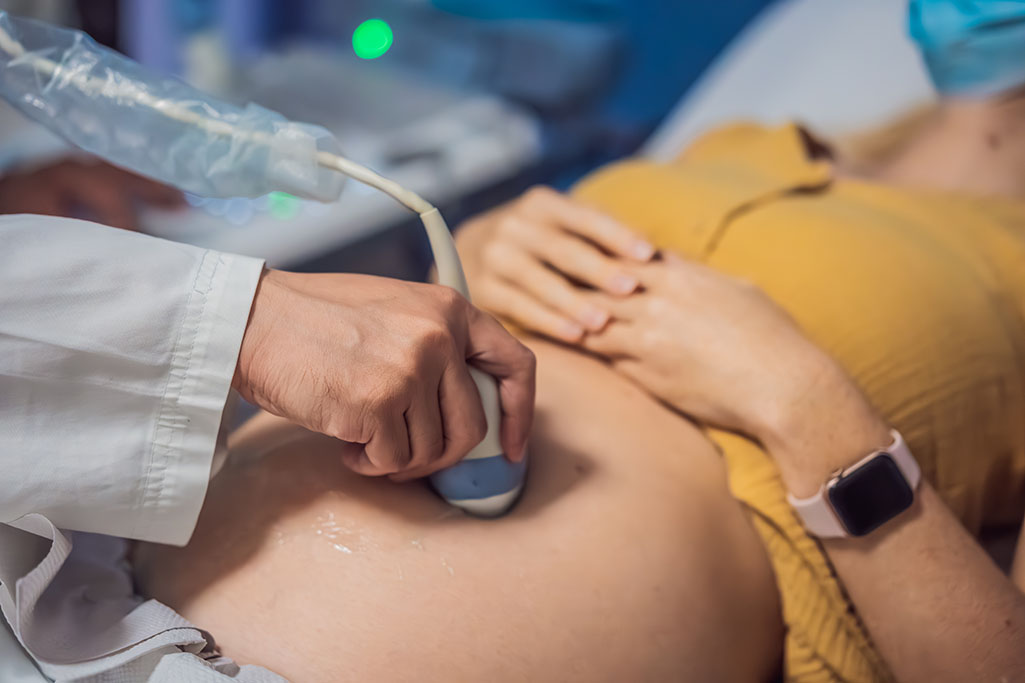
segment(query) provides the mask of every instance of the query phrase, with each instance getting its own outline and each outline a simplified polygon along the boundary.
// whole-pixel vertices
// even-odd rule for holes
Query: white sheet
[[[670,159],[708,129],[736,120],[748,120],[772,125],[795,119],[829,137],[878,125],[905,111],[936,97],[916,49],[906,36],[906,0],[786,0],[770,7],[733,41],[683,99],[642,149],[645,155],[658,159]]]

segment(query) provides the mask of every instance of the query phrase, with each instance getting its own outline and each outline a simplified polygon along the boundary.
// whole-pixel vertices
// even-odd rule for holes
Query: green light
[[[355,54],[362,59],[375,59],[385,54],[390,48],[393,42],[393,33],[391,27],[384,21],[380,19],[369,19],[360,24],[353,33],[352,41]]]
[[[296,197],[290,194],[280,191],[276,191],[268,194],[269,208],[271,215],[280,220],[285,220],[293,218],[298,212],[300,205],[300,200]]]

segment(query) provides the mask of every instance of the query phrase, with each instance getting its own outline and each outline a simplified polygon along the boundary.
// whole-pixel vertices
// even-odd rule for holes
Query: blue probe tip
[[[527,468],[527,458],[517,463],[510,462],[503,454],[484,458],[466,459],[455,465],[432,475],[430,479],[432,485],[439,494],[451,504],[478,516],[491,517],[501,516],[510,510],[517,501],[522,490]]]

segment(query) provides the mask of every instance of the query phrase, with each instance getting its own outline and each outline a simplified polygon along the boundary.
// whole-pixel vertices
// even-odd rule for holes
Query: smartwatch
[[[853,465],[838,471],[812,497],[800,499],[788,493],[788,500],[801,519],[805,528],[811,535],[823,538],[839,538],[866,535],[911,507],[921,476],[919,467],[899,432],[891,430],[892,443],[884,449],[871,453]]]

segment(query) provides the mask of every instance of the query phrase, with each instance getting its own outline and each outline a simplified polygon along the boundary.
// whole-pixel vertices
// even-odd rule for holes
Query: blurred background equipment
[[[0,8],[84,29],[97,39],[156,69],[174,75],[229,101],[253,101],[295,120],[323,125],[338,137],[346,155],[391,177],[438,205],[452,221],[508,199],[530,184],[545,183],[563,187],[598,164],[635,151],[719,50],[770,0],[735,0],[730,3],[668,3],[657,0],[526,0],[514,3],[497,0],[278,0],[3,0]],[[190,195],[187,211],[148,211],[142,215],[142,228],[153,234],[223,250],[264,257],[273,265],[301,269],[364,271],[402,277],[422,277],[430,260],[426,243],[405,212],[378,194],[351,183],[336,204],[322,205],[279,193],[256,199],[209,199]],[[0,166],[67,152],[58,142],[6,111],[0,113]]]

